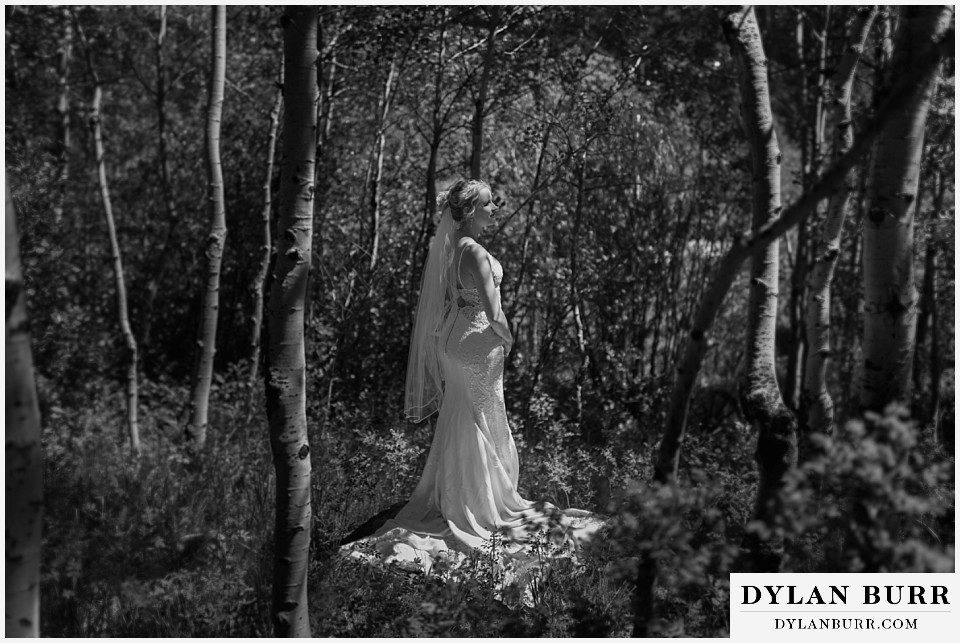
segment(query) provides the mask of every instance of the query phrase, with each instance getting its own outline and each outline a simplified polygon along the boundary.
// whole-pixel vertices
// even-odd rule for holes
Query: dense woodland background
[[[757,489],[756,430],[743,414],[738,387],[745,368],[749,272],[741,270],[716,319],[691,405],[677,483],[661,487],[650,482],[677,366],[705,288],[734,237],[750,229],[751,157],[740,119],[737,71],[720,27],[728,7],[322,7],[319,12],[319,89],[313,250],[306,314],[308,422],[312,456],[311,626],[315,636],[629,634],[635,617],[631,579],[651,556],[659,566],[653,634],[715,636],[727,632],[727,573],[737,568]],[[43,429],[44,513],[40,632],[58,636],[213,636],[270,634],[273,474],[254,319],[259,304],[265,184],[278,188],[281,146],[271,174],[267,160],[283,43],[278,7],[228,7],[225,91],[220,138],[227,233],[219,286],[219,316],[206,442],[186,439],[210,230],[205,143],[212,21],[207,7],[5,7],[6,178],[17,214]],[[406,577],[338,558],[335,542],[369,517],[408,496],[420,474],[433,428],[404,422],[401,396],[422,264],[434,225],[434,194],[458,176],[468,176],[479,143],[479,173],[492,184],[504,223],[481,242],[504,264],[503,301],[517,337],[506,374],[506,399],[521,458],[522,495],[611,514],[611,531],[578,568],[546,567],[530,602],[511,602],[491,565],[449,572],[454,579]],[[828,382],[839,428],[819,443],[804,436],[778,519],[762,527],[786,542],[779,568],[790,571],[953,571],[954,232],[954,60],[946,59],[927,120],[915,210],[914,259],[920,300],[909,405],[862,419],[859,392],[863,327],[862,230],[871,188],[870,159],[858,164],[833,282]],[[782,156],[782,200],[787,206],[817,181],[838,147],[829,80],[848,47],[858,7],[756,7],[768,63],[771,103]],[[826,204],[781,238],[775,372],[785,405],[804,419],[805,316],[812,263],[826,211]],[[100,79],[103,155],[127,291],[130,330],[137,344],[139,459],[130,455],[123,337],[91,128],[92,69]],[[881,103],[901,10],[881,7],[870,27],[856,72],[852,103],[854,132]]]

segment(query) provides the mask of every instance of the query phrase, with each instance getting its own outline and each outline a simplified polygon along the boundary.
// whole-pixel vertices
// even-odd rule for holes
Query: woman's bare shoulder
[[[477,267],[481,266],[487,261],[489,254],[485,248],[475,241],[471,240],[468,244],[462,247],[462,260],[465,264]]]

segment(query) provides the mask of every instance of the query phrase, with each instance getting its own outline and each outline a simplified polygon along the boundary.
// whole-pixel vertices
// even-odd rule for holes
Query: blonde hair
[[[437,197],[437,209],[442,212],[445,207],[449,207],[454,220],[460,222],[473,216],[475,211],[476,204],[482,190],[485,189],[490,190],[490,186],[485,181],[459,179],[446,190],[439,193]]]

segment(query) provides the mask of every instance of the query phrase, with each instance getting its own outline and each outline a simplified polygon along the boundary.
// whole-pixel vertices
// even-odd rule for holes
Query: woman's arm
[[[460,268],[462,281],[464,276],[469,275],[479,295],[480,301],[489,322],[495,333],[505,340],[508,353],[512,346],[513,340],[508,322],[500,304],[500,299],[494,283],[492,267],[487,251],[477,244],[472,244],[463,251]]]

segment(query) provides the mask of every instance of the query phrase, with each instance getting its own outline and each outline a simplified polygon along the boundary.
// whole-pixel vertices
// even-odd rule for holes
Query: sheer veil
[[[456,296],[455,284],[451,282],[449,269],[452,263],[454,252],[454,242],[453,233],[455,226],[449,207],[444,207],[442,216],[431,244],[421,280],[421,288],[414,326],[411,337],[406,380],[405,403],[405,415],[413,421],[419,422],[436,412],[439,408],[443,395],[443,378],[440,364],[441,338],[441,327]]]

